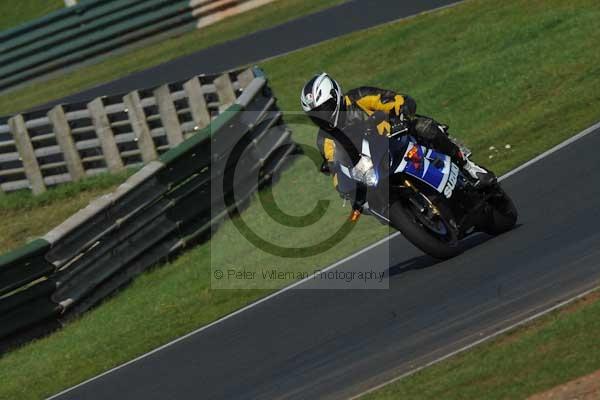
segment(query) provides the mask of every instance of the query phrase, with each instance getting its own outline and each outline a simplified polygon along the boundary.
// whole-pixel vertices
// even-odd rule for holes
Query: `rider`
[[[321,172],[330,174],[331,163],[338,159],[342,151],[353,166],[358,169],[361,157],[359,151],[366,126],[379,115],[384,115],[384,119],[375,121],[377,134],[390,136],[398,131],[413,135],[421,142],[451,156],[452,160],[475,180],[477,185],[486,186],[494,183],[496,179],[493,173],[477,165],[464,156],[460,149],[448,136],[448,127],[439,123],[428,117],[416,115],[416,101],[409,96],[399,94],[393,91],[370,87],[360,87],[343,94],[341,86],[325,72],[316,75],[306,83],[301,94],[302,108],[320,129],[317,138],[317,144],[324,160]],[[334,183],[337,189],[337,180],[334,175]]]

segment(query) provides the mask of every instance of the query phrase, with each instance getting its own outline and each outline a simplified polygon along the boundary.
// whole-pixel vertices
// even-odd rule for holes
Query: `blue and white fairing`
[[[400,173],[404,173],[418,179],[427,184],[446,197],[450,198],[454,192],[459,174],[459,167],[451,161],[450,156],[444,154],[417,144],[413,141],[409,141],[405,152],[402,159],[394,171],[394,174]],[[411,152],[415,153],[414,149],[416,149],[416,158],[420,162],[414,162],[408,157]]]
[[[386,154],[391,154],[389,170],[391,175],[404,173],[417,179],[427,184],[446,197],[451,198],[456,187],[460,171],[458,166],[454,164],[449,156],[418,144],[414,138],[408,135],[392,138],[384,136],[375,135],[362,141],[361,156],[371,158],[375,171],[377,182],[382,175],[381,167],[383,160],[387,159]],[[352,180],[351,168],[341,165],[340,185],[347,186]],[[416,161],[409,159],[409,153],[416,148]]]

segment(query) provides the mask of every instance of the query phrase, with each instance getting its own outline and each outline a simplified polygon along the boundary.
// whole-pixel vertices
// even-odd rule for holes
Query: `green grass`
[[[68,217],[87,205],[90,201],[99,196],[111,192],[127,177],[132,174],[132,170],[117,174],[103,174],[88,178],[76,183],[68,183],[49,190],[38,196],[32,196],[30,192],[24,190],[9,194],[0,193],[0,221],[4,221],[0,230],[0,254],[16,248],[37,237],[44,235],[48,230],[64,221]]]
[[[600,31],[595,27],[600,15],[600,4],[593,0],[574,0],[568,3],[561,0],[508,1],[472,0],[453,8],[358,33],[263,63],[283,108],[296,113],[299,108],[297,96],[304,81],[317,71],[326,70],[335,75],[346,88],[364,84],[394,88],[412,94],[420,104],[420,111],[450,124],[454,133],[474,149],[476,158],[501,173],[514,167],[587,127],[599,119],[600,89]],[[369,218],[363,218],[352,232],[335,247],[319,255],[303,258],[281,258],[259,251],[245,241],[230,222],[224,224],[210,243],[195,248],[170,264],[144,275],[120,294],[52,336],[31,344],[0,358],[0,398],[36,399],[49,395],[123,362],[235,310],[271,292],[272,288],[284,283],[255,282],[252,290],[211,290],[211,267],[259,268],[269,265],[287,271],[310,271],[326,265],[386,235],[388,230]],[[275,224],[256,200],[243,215],[243,220],[265,238],[279,245],[314,245],[337,229],[349,213],[332,189],[330,180],[320,175],[307,159],[300,159],[285,172],[274,189],[274,197],[280,208],[293,215],[304,215],[313,208],[317,199],[331,200],[324,218],[301,230]],[[301,143],[313,143],[315,129],[300,125],[294,126],[294,138]],[[503,149],[490,155],[489,146]],[[302,122],[288,113],[287,121]],[[504,150],[504,144],[512,144],[511,150]]]
[[[51,12],[64,7],[64,0],[19,0],[17,1],[3,1],[0,5],[0,30],[3,30],[15,27],[21,24],[43,16]]]
[[[558,385],[600,369],[600,339],[598,335],[600,328],[600,294],[596,292],[565,310],[555,312],[525,327],[519,328],[473,350],[451,358],[404,379],[400,380],[361,398],[365,400],[420,399],[442,399],[446,400],[473,399],[497,400],[504,399],[525,399],[534,394],[543,392]]]
[[[198,30],[122,55],[110,58],[98,64],[71,72],[67,75],[47,82],[34,84],[17,91],[0,95],[0,114],[7,114],[30,108],[34,105],[76,92],[88,87],[126,75],[137,70],[141,70],[218,43],[233,39],[258,30],[267,28],[305,14],[311,13],[340,3],[345,0],[280,0],[205,28]],[[123,179],[123,175],[110,178],[96,178],[79,183],[63,186],[56,190],[52,190],[35,199],[25,193],[7,196],[0,193],[0,217],[4,221],[14,221],[0,230],[0,253],[18,247],[34,237],[42,235],[98,195],[111,191]],[[50,4],[55,2],[23,1],[9,7],[8,3],[0,8],[5,8],[6,15],[18,12],[25,15],[25,10],[39,8],[41,2],[50,9]],[[58,6],[65,3],[61,0],[57,2]]]
[[[294,18],[342,3],[345,0],[280,0],[275,2],[204,28],[197,30],[151,45],[108,58],[96,64],[79,68],[58,77],[44,81],[36,82],[15,91],[10,91],[0,95],[0,115],[7,115],[19,112],[47,102],[127,75],[151,67],[214,45],[283,23]]]

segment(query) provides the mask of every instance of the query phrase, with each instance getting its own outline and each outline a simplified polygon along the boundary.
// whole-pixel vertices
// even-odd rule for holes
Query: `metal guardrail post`
[[[73,181],[78,181],[84,177],[85,177],[85,171],[78,151],[75,145],[70,127],[65,115],[63,107],[61,105],[57,105],[48,112],[48,116],[52,124],[57,141],[60,147],[70,176]]]
[[[201,129],[210,124],[211,120],[206,101],[204,97],[203,91],[198,78],[195,77],[184,83],[184,89],[188,97],[188,101],[191,115],[197,127]]]
[[[87,107],[90,112],[96,133],[100,141],[106,165],[110,172],[114,172],[122,170],[124,166],[118,147],[116,143],[113,131],[101,98],[97,98],[88,103]]]
[[[143,109],[138,91],[133,91],[125,96],[123,98],[133,130],[136,136],[138,146],[141,152],[142,159],[145,164],[156,159],[158,156],[155,146],[147,121],[145,113]]]
[[[154,90],[154,96],[156,100],[162,124],[165,130],[170,147],[174,147],[184,140],[180,123],[174,103],[168,85],[163,85]]]
[[[9,126],[22,162],[26,176],[30,183],[32,190],[35,195],[45,192],[46,188],[42,174],[38,164],[30,138],[22,115],[19,114],[9,119]]]

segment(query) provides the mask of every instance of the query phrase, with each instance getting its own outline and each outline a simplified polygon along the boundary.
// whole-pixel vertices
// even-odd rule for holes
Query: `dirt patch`
[[[594,303],[600,299],[600,290],[596,290],[583,297],[577,301],[561,309],[561,313],[568,313],[576,311],[586,306]]]
[[[527,400],[595,400],[600,399],[600,371],[597,372],[556,387],[546,392],[532,396]]]

